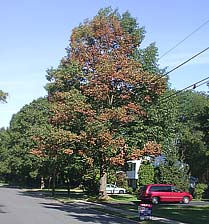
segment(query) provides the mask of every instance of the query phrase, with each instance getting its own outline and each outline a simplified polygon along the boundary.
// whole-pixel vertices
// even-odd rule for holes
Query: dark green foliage
[[[141,61],[143,66],[143,70],[148,72],[151,73],[155,74],[155,73],[159,74],[159,75],[164,73],[165,71],[165,69],[159,69],[159,65],[157,64],[158,58],[158,50],[154,42],[144,49],[139,50],[139,58]]]
[[[171,150],[166,152],[164,159],[160,165],[155,168],[155,182],[158,183],[163,183],[174,184],[183,190],[187,190],[188,192],[189,186],[189,177],[188,173],[189,169],[188,165],[179,160],[179,155],[176,148],[174,147],[169,149]]]
[[[127,11],[128,12],[123,13],[121,19],[121,25],[125,31],[132,35],[132,37],[138,40],[138,45],[140,45],[144,39],[145,35],[145,28],[143,27],[139,28],[139,26],[136,19],[130,16],[132,15]]]
[[[10,123],[10,128],[2,133],[5,137],[4,136],[4,141],[5,142],[1,141],[2,157],[0,164],[5,169],[1,169],[2,174],[9,183],[14,184],[25,184],[34,185],[38,186],[37,177],[38,179],[40,164],[39,159],[31,154],[31,148],[34,147],[34,143],[32,137],[35,133],[40,132],[41,128],[42,127],[47,125],[49,112],[49,107],[46,98],[41,98],[28,105],[24,106],[17,114],[13,115],[12,119]]]
[[[128,189],[128,183],[127,176],[125,172],[121,171],[122,172],[117,172],[116,175],[116,185],[119,187],[124,187],[122,188]]]
[[[90,195],[98,195],[99,191],[99,184],[100,186],[99,181],[100,177],[99,174],[99,170],[95,169],[89,168],[83,176],[82,179],[83,179],[82,182],[82,186],[85,192]]]
[[[8,158],[8,147],[12,146],[11,145],[11,136],[8,130],[5,130],[3,127],[0,131],[0,173],[1,179],[3,179],[7,178],[7,174],[10,173],[9,166],[7,158]]]
[[[189,164],[190,170],[192,176],[198,177],[199,181],[204,182],[208,182],[209,178],[209,124],[208,126],[209,120],[209,97],[204,93],[199,93],[188,91],[179,96],[179,105],[180,117],[181,129],[179,135],[178,147],[183,159],[185,159],[185,162]],[[197,167],[197,161],[202,161],[199,162]]]
[[[205,192],[208,186],[207,184],[199,183],[198,183],[195,188],[195,190],[194,194],[195,198],[201,200],[202,199]]]
[[[83,175],[85,175],[87,171],[86,161],[80,156],[74,154],[70,156],[68,155],[67,155],[59,162],[59,166],[58,171],[59,169],[58,175],[60,178],[62,183],[63,183],[61,187],[66,187],[64,188],[70,189],[78,187],[82,184],[83,180]]]
[[[138,174],[138,184],[139,186],[143,185],[150,184],[154,183],[154,166],[150,163],[146,162],[144,163],[140,166],[140,168]]]
[[[160,99],[166,97],[173,92],[167,91],[163,96],[159,98],[159,100],[149,105],[144,105],[147,112],[146,119],[143,120],[139,117],[135,122],[121,130],[122,133],[125,133],[125,137],[128,144],[133,146],[137,148],[143,148],[144,144],[149,141],[159,142],[162,146],[162,153],[166,152],[168,149],[174,145],[177,137],[178,137],[179,128],[179,116],[177,100],[174,97],[167,102],[160,101],[162,100]]]

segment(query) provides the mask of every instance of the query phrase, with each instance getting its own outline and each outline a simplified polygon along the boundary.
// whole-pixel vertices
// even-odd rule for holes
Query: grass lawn
[[[182,205],[158,205],[153,207],[153,216],[157,216],[161,217],[168,218],[175,220],[181,221],[186,223],[195,224],[208,224],[209,222],[209,206],[200,206]]]
[[[158,217],[170,219],[187,223],[192,224],[208,224],[209,222],[209,206],[194,206],[188,205],[190,206],[180,205],[157,205],[155,206],[154,206],[152,211],[152,215]],[[121,209],[132,211],[137,211],[137,206],[122,204],[120,204],[120,209]],[[138,220],[138,216],[130,216],[125,214],[125,213],[120,216],[127,218],[135,220]],[[141,223],[146,224],[157,223],[161,223],[160,221],[156,221],[153,220],[149,221],[141,221]],[[100,208],[101,211],[108,213],[108,210]],[[119,215],[119,214],[112,212],[110,213],[112,214]],[[113,206],[115,205],[110,205]]]

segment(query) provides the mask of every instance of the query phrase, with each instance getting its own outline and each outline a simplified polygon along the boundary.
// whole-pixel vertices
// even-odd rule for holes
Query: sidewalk
[[[125,214],[134,218],[135,217],[139,217],[139,215],[137,211],[131,211],[118,208],[114,207],[114,205],[110,203],[101,203],[89,202],[84,201],[80,202],[77,202],[83,204],[88,205],[88,207],[92,209],[97,208],[102,208],[106,211],[114,212],[115,214],[115,216],[117,216],[121,214]],[[152,216],[152,221],[156,221],[156,223],[174,224],[188,224],[186,223],[185,223],[177,221],[164,218],[156,217]],[[139,222],[140,221],[134,221],[129,219],[129,222],[132,223],[143,223],[143,221]]]

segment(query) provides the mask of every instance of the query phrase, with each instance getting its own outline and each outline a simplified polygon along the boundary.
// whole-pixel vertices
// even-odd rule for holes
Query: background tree
[[[3,128],[1,128],[0,131],[0,179],[4,181],[8,179],[8,175],[10,172],[9,166],[7,158],[8,158],[8,149],[10,146],[11,141],[11,137],[9,131]]]
[[[6,98],[8,97],[8,93],[6,93],[1,90],[0,91],[0,102],[6,102]]]
[[[180,189],[188,191],[189,187],[189,166],[181,160],[178,153],[178,149],[174,146],[173,147],[169,152],[168,150],[165,156],[161,161],[155,168],[155,181],[158,183],[163,183],[174,184],[180,188]]]
[[[39,132],[42,127],[47,125],[47,118],[49,114],[49,110],[47,100],[48,99],[42,98],[34,101],[30,104],[23,107],[17,114],[13,115],[10,126],[7,130],[3,132],[6,137],[4,141],[8,142],[3,146],[4,152],[4,159],[1,160],[1,165],[5,167],[4,175],[6,175],[8,183],[23,184],[34,184],[38,185],[37,181],[40,174],[39,172],[40,164],[36,157],[35,157],[30,153],[31,149],[34,145],[32,137],[35,133]]]
[[[209,173],[208,169],[209,165],[209,159],[208,154],[209,156],[208,139],[208,123],[209,115],[208,117],[209,108],[209,100],[208,96],[204,93],[199,92],[187,91],[179,96],[179,105],[181,126],[182,126],[180,134],[179,143],[179,147],[181,155],[185,160],[185,162],[189,164],[190,168],[191,175],[199,178],[199,181],[206,182],[209,180]],[[202,161],[197,165],[197,161]]]

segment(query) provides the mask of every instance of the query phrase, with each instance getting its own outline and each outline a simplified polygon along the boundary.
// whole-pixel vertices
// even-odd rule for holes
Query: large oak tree
[[[167,80],[161,77],[161,72],[156,63],[156,49],[154,43],[144,50],[140,49],[140,45],[144,37],[144,28],[139,28],[135,19],[131,17],[129,13],[124,13],[121,17],[118,12],[108,8],[100,11],[92,20],[88,20],[73,29],[69,45],[67,49],[67,56],[62,59],[60,65],[55,69],[49,69],[47,78],[50,83],[47,86],[48,92],[53,114],[50,121],[55,131],[48,143],[39,137],[37,146],[34,152],[43,155],[50,150],[56,156],[61,153],[82,155],[90,166],[100,170],[101,184],[100,190],[105,197],[106,175],[109,167],[114,166],[123,165],[126,159],[131,158],[137,158],[145,154],[159,154],[161,150],[161,145],[156,143],[153,139],[139,139],[132,143],[128,139],[132,137],[132,133],[127,131],[133,126],[147,120],[147,113],[146,109],[151,103],[165,92],[167,86]]]

